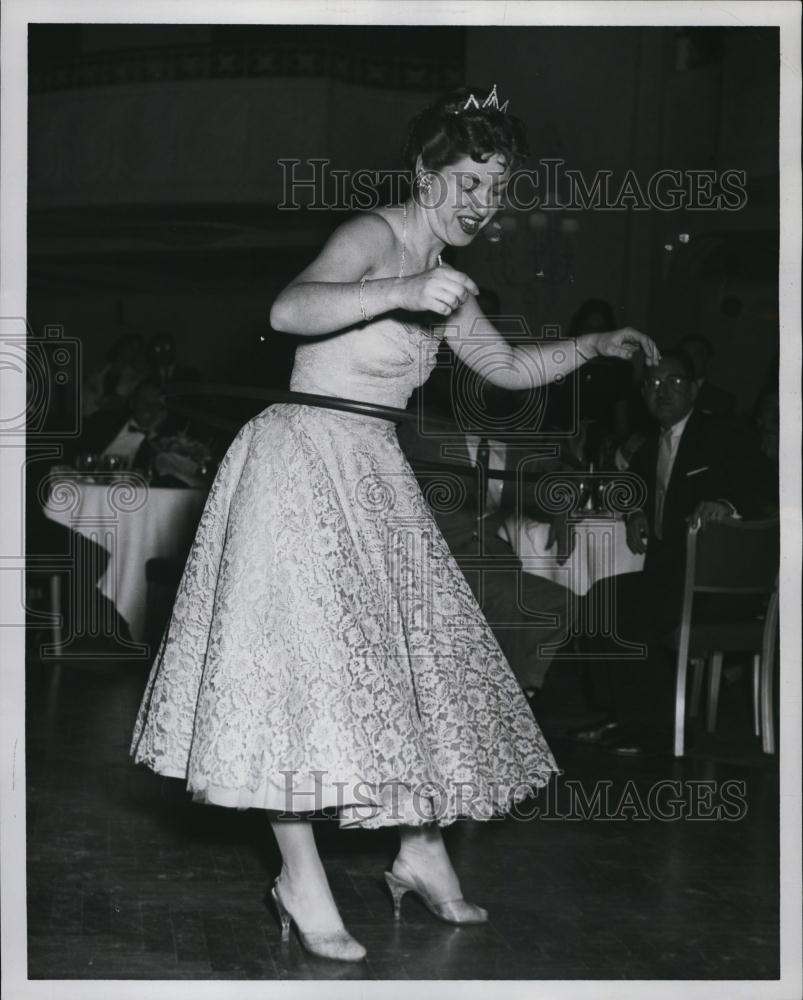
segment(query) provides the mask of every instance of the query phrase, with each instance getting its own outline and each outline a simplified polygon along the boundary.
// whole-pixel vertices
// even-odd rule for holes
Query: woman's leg
[[[435,823],[424,826],[400,826],[400,847],[398,858],[416,874],[434,901],[461,899],[462,895],[459,880],[447,852],[439,827]]]
[[[342,929],[343,924],[330,890],[324,869],[318,853],[311,821],[294,819],[290,820],[272,820],[271,825],[281,853],[283,865],[280,877],[279,892],[282,902],[290,913],[301,931],[307,933],[325,933]]]
[[[459,882],[443,842],[440,830],[435,824],[424,827],[400,827],[401,844],[399,853],[394,862],[391,875],[387,877],[388,885],[394,900],[394,908],[398,918],[402,895],[410,889],[416,891],[431,911],[439,918],[452,924],[485,923],[489,915],[485,909],[467,901],[463,897]]]

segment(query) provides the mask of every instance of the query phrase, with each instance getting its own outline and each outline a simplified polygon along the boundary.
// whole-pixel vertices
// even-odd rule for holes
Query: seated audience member
[[[580,465],[587,467],[592,464],[596,469],[613,467],[616,445],[628,435],[628,397],[631,391],[631,364],[618,359],[608,358],[594,358],[571,374],[560,387],[550,387],[547,423],[562,429],[576,431],[572,450]],[[585,301],[573,316],[569,325],[569,335],[574,338],[587,333],[606,332],[616,329],[615,315],[611,305],[604,300],[595,298]]]
[[[608,332],[617,328],[613,309],[607,301],[597,298],[592,298],[585,301],[573,315],[570,323],[569,336],[573,338],[585,333],[600,332]]]
[[[115,456],[120,459],[120,468],[147,471],[152,475],[152,485],[204,487],[208,485],[207,475],[212,453],[210,440],[182,419],[170,413],[165,405],[160,388],[153,379],[145,379],[132,394],[130,415],[120,423],[120,415],[98,412],[85,422],[84,431],[76,446],[76,454],[89,453],[100,457]]]
[[[678,625],[682,606],[686,539],[690,521],[704,527],[723,518],[756,516],[761,513],[761,488],[756,476],[759,460],[757,447],[743,425],[719,419],[698,410],[695,404],[699,390],[691,359],[681,350],[666,351],[659,365],[645,373],[642,391],[653,424],[642,446],[633,457],[629,469],[641,477],[646,490],[646,503],[627,517],[627,540],[631,551],[645,554],[644,570],[599,581],[591,589],[580,608],[582,627],[588,629],[581,645],[597,683],[597,703],[606,706],[610,715],[602,722],[574,734],[583,742],[603,744],[625,754],[641,750],[639,731],[659,732],[671,729],[674,707],[672,662],[658,641]],[[597,636],[593,616],[599,620],[599,609],[612,600],[616,639]],[[624,658],[622,643],[646,645],[646,658]],[[714,597],[701,612],[703,621],[718,619]],[[595,656],[606,655],[611,663],[593,660]]]
[[[433,514],[451,550],[456,557],[495,634],[532,706],[543,684],[552,657],[543,647],[560,644],[567,632],[571,593],[560,585],[524,572],[509,542],[498,533],[506,518],[518,511],[516,482],[488,478],[485,496],[480,496],[480,476],[460,476],[465,492],[460,503],[447,509],[433,502]],[[399,440],[425,492],[437,496],[438,467],[449,462],[491,471],[512,471],[525,459],[528,473],[532,475],[532,458],[515,438],[504,439],[504,431],[496,430],[488,435],[453,432],[434,433],[431,425],[422,433],[416,423],[403,423],[399,428]],[[573,543],[565,517],[552,517],[534,506],[527,503],[526,514],[551,523],[549,544],[561,563],[569,557]],[[428,416],[452,419],[452,411],[445,399],[448,392],[436,373],[425,388],[424,405]],[[550,459],[539,459],[539,470],[545,472],[550,468]],[[526,492],[531,498],[535,492],[534,483]],[[484,392],[489,396],[494,390],[485,386]]]
[[[154,335],[149,341],[147,349],[147,357],[151,368],[152,376],[161,388],[170,383],[195,382],[200,381],[201,376],[197,368],[185,366],[178,363],[176,357],[176,350],[174,338],[168,332],[161,332]]]
[[[123,468],[144,470],[151,466],[156,453],[155,443],[161,434],[175,432],[178,428],[174,419],[169,414],[162,399],[160,387],[153,379],[146,379],[141,382],[131,395],[129,412],[126,416],[110,411],[99,411],[85,421],[83,432],[76,445],[76,452],[90,453],[100,456],[119,455]]]
[[[145,355],[145,341],[140,335],[131,333],[120,337],[109,350],[106,364],[88,375],[82,386],[82,413],[86,417],[101,410],[119,412],[125,412],[131,392],[151,371]]]
[[[692,360],[697,388],[696,409],[700,412],[716,416],[729,416],[734,412],[736,405],[736,398],[733,394],[709,381],[707,377],[707,371],[714,352],[710,341],[702,335],[689,334],[680,341],[679,349],[684,351]]]

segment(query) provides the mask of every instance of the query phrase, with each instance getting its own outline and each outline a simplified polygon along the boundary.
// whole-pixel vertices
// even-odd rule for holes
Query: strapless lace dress
[[[222,462],[206,504],[136,721],[131,754],[159,774],[183,778],[196,799],[221,806],[299,811],[338,807],[341,824],[368,827],[436,821],[443,826],[462,816],[486,819],[504,812],[550,778],[556,764],[508,664],[435,523],[389,421],[303,405],[272,405],[242,428]],[[425,329],[387,318],[366,328],[303,343],[298,349],[291,389],[403,407],[433,369],[438,344]]]

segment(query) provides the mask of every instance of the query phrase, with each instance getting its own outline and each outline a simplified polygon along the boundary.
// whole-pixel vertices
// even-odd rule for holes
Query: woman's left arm
[[[439,326],[448,343],[460,360],[493,384],[512,390],[536,388],[552,382],[559,376],[566,376],[596,355],[630,360],[639,350],[643,352],[649,365],[657,364],[660,359],[659,351],[651,338],[629,327],[607,333],[586,334],[574,339],[535,342],[523,345],[510,345],[482,312],[474,297],[469,295],[466,301]]]

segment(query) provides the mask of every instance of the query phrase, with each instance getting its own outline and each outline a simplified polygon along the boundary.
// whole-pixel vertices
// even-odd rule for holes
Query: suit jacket
[[[480,474],[478,470],[464,472],[471,464],[465,437],[454,436],[445,441],[434,435],[419,435],[413,423],[399,427],[399,441],[425,493],[439,482],[445,482],[444,477],[454,475],[460,483],[460,501],[449,505],[433,504],[433,515],[452,552],[466,555],[499,554],[509,548],[497,535],[498,528],[509,515],[517,513],[526,514],[548,522],[552,516],[537,508],[532,498],[533,488],[528,488],[524,494],[513,480],[504,481],[500,506],[480,521],[484,505],[480,490]],[[559,459],[547,458],[517,443],[506,443],[505,471],[512,472],[523,463],[527,477],[566,467]],[[440,467],[455,462],[463,466],[463,473],[458,469],[453,473],[427,467],[434,463]]]
[[[695,409],[713,416],[728,417],[736,410],[736,398],[733,394],[705,380],[699,390],[695,403]]]
[[[717,418],[702,412],[695,406],[681,436],[664,502],[661,540],[654,533],[654,518],[658,451],[660,428],[654,424],[644,444],[631,460],[630,471],[640,476],[645,484],[647,497],[644,509],[648,519],[650,535],[645,563],[645,571],[682,573],[685,557],[687,519],[701,501],[726,500],[744,517],[759,516],[762,509],[759,480],[760,454],[755,440],[746,426],[735,421]]]
[[[438,484],[450,485],[449,494],[458,498],[457,502],[449,504],[435,502],[439,490],[433,489],[431,507],[433,515],[521,685],[525,687],[541,687],[552,659],[551,646],[561,644],[567,634],[571,603],[569,591],[559,584],[522,571],[513,549],[497,532],[505,518],[515,512],[522,498],[513,481],[505,481],[499,508],[481,520],[480,470],[472,469],[465,438],[450,438],[448,444],[436,437],[418,435],[415,424],[403,424],[399,430],[399,439],[425,494]],[[513,471],[522,458],[531,457],[531,453],[514,444],[508,444],[506,450],[506,470]],[[468,474],[446,473],[457,478],[450,484],[443,469],[427,469],[427,463],[445,464],[449,462],[461,464]],[[538,456],[538,465],[562,467],[559,462]],[[540,520],[548,520],[548,515],[541,511]],[[528,513],[539,513],[528,506]],[[487,562],[473,557],[488,557]]]

